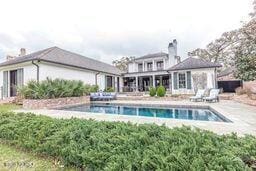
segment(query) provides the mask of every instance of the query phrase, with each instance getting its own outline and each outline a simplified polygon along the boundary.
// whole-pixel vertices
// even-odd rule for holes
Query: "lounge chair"
[[[198,100],[202,101],[203,100],[204,92],[205,94],[205,89],[199,89],[196,94],[196,95],[189,98],[191,102],[192,101],[198,101]]]
[[[218,97],[220,90],[218,89],[212,89],[211,88],[210,93],[208,97],[204,97],[203,100],[210,102],[214,102],[212,101],[218,102],[219,100],[219,95]]]
[[[102,101],[107,100],[115,100],[116,98],[116,93],[112,92],[113,93],[103,92],[100,92],[96,93],[90,93],[90,97],[91,101],[95,101],[100,100]]]

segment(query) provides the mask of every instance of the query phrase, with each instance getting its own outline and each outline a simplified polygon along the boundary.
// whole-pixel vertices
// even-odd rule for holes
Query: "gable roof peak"
[[[188,57],[188,58],[177,64],[168,69],[168,70],[172,71],[179,70],[196,69],[205,68],[214,68],[223,66],[221,65],[220,64],[208,61],[198,58],[192,57]]]

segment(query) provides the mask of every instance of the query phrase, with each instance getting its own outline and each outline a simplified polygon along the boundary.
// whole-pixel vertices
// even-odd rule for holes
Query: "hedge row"
[[[54,79],[48,78],[47,79],[42,81],[38,82],[34,80],[29,81],[26,85],[18,88],[19,95],[20,95],[27,99],[49,99],[53,98],[70,97],[77,97],[85,95],[87,95],[91,92],[97,92],[99,88],[100,87],[93,85],[85,84],[81,81],[77,80]]]
[[[43,116],[37,116],[33,114],[27,114],[21,113],[17,114],[9,113],[2,113],[0,116],[0,138],[12,144],[37,153],[54,157],[59,159],[67,166],[74,166],[91,170],[251,170],[242,160],[252,161],[256,156],[256,138],[251,136],[247,136],[240,138],[233,134],[232,135],[220,136],[210,132],[186,127],[170,129],[164,126],[150,125],[134,125],[127,123],[98,122],[93,120],[69,119],[55,119]]]

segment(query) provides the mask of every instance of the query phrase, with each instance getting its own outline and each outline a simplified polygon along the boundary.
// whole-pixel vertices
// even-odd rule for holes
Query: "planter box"
[[[64,98],[48,99],[24,99],[23,102],[23,108],[26,109],[51,109],[63,107],[75,105],[86,104],[86,103],[90,103],[90,97],[88,96],[84,96],[80,97],[68,97]]]

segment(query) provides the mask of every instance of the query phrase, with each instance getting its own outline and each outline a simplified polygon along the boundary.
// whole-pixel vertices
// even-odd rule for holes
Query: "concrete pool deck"
[[[150,117],[136,116],[118,115],[94,113],[84,112],[71,111],[57,110],[26,110],[22,109],[20,110],[16,110],[16,112],[29,112],[37,114],[40,114],[56,118],[62,118],[66,119],[74,117],[78,118],[87,119],[94,119],[100,121],[115,121],[130,122],[138,124],[149,123],[154,123],[160,125],[164,124],[168,127],[178,127],[183,125],[196,127],[207,130],[212,131],[219,134],[228,134],[234,132],[240,135],[250,134],[256,136],[256,107],[251,106],[228,100],[223,100],[218,103],[192,102],[186,100],[182,101],[147,101],[135,100],[131,101],[121,100],[115,100],[106,103],[115,104],[144,105],[164,106],[162,105],[180,106],[189,105],[187,106],[202,107],[206,107],[208,106],[224,116],[233,122],[225,122],[203,121],[191,120],[175,119],[171,119]],[[107,102],[96,102],[99,103],[105,103]]]

